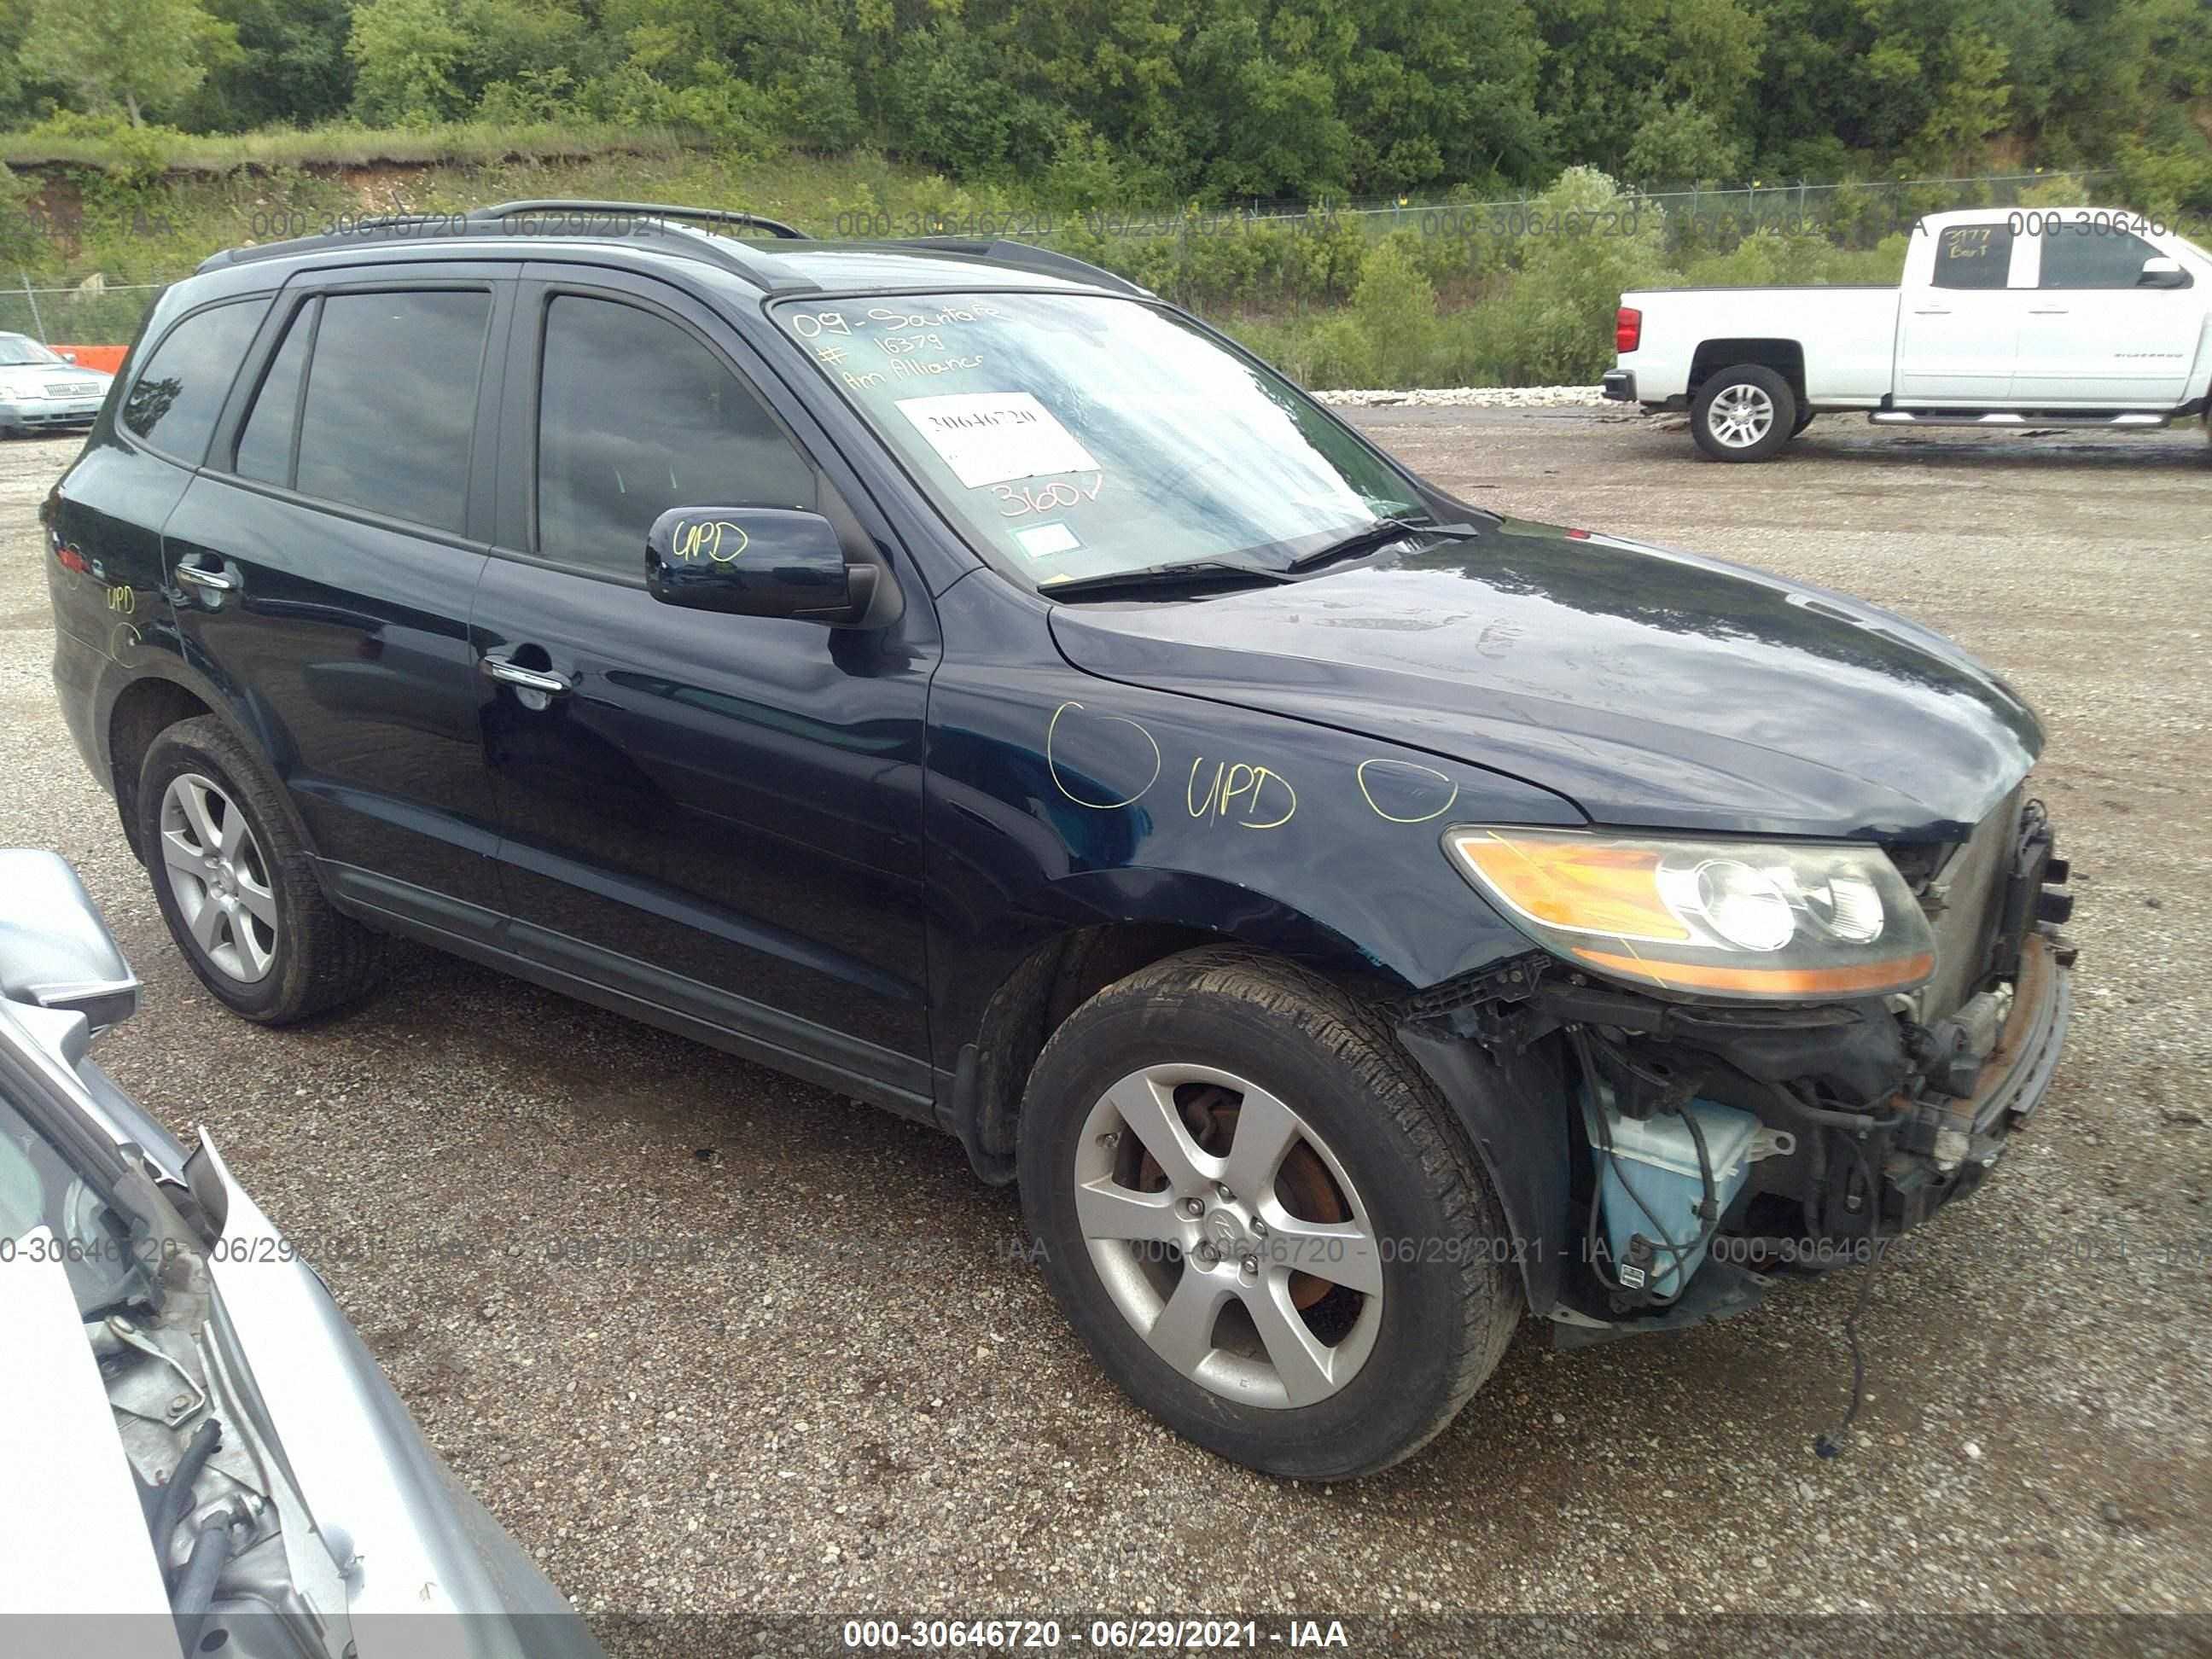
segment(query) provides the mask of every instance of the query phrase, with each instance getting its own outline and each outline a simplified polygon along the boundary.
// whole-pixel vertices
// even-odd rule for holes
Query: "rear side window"
[[[2160,257],[2158,249],[2132,234],[2105,225],[2087,223],[2055,225],[2045,233],[2042,250],[2039,287],[2042,289],[2132,289],[2137,286],[2145,260]]]
[[[301,415],[295,487],[302,492],[440,529],[458,532],[465,526],[471,444],[491,299],[489,292],[447,290],[325,295],[315,333]]]
[[[226,303],[189,316],[171,330],[137,374],[123,403],[118,419],[127,430],[162,453],[194,466],[203,462],[214,424],[240,361],[260,321],[265,301]]]
[[[538,459],[538,550],[545,558],[627,574],[642,574],[647,532],[659,514],[674,507],[702,505],[769,507],[817,510],[817,471],[748,387],[699,340],[669,320],[629,305],[564,295],[552,300],[547,316],[540,389]]]
[[[2005,224],[1950,227],[1938,234],[1932,286],[1959,289],[2002,289],[2007,286],[2014,232]]]
[[[264,376],[240,436],[234,468],[240,475],[272,483],[289,485],[291,479],[292,443],[298,403],[319,301],[310,301],[295,314],[282,345]]]

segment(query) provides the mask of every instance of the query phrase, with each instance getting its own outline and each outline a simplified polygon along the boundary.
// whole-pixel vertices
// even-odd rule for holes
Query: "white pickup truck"
[[[1863,409],[1875,424],[2144,428],[2205,413],[2212,371],[2212,254],[2138,216],[2117,210],[1973,210],[1925,216],[1916,225],[1900,285],[1660,289],[1623,294],[1616,322],[1617,367],[1604,377],[1604,396],[1654,410],[1687,409],[1696,445],[1723,461],[1769,460],[1817,414]]]

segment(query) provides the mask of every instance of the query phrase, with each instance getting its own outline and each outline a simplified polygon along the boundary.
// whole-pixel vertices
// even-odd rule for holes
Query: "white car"
[[[1927,216],[1916,225],[1900,285],[1658,289],[1623,294],[1617,318],[1617,367],[1604,377],[1604,396],[1654,410],[1688,409],[1693,441],[1710,456],[1735,462],[1770,459],[1817,414],[1864,410],[1875,424],[2146,428],[2206,413],[2212,356],[2212,255],[2162,226],[2122,210],[1981,210]]]
[[[70,866],[50,852],[0,851],[0,1465],[12,1501],[0,1510],[0,1652],[164,1659],[213,1652],[275,1659],[605,1659],[567,1602],[431,1449],[313,1270],[237,1184],[206,1134],[191,1155],[85,1055],[93,1035],[134,1011],[138,985]]]
[[[89,428],[105,400],[114,377],[101,371],[77,365],[73,359],[21,334],[0,332],[0,436],[12,436],[46,429]]]

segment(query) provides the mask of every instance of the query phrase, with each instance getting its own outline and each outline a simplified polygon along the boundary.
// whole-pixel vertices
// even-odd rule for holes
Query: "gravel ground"
[[[1519,409],[1559,407],[1604,407],[1605,401],[1598,386],[1556,386],[1426,388],[1410,390],[1340,390],[1316,393],[1317,400],[1335,406],[1361,408],[1390,405]]]
[[[240,1024],[201,993],[164,933],[143,876],[64,735],[46,675],[52,642],[33,508],[75,445],[23,441],[0,446],[0,843],[56,846],[78,864],[148,984],[144,1013],[106,1043],[101,1059],[173,1125],[206,1124],[279,1224],[316,1242],[331,1284],[434,1443],[617,1647],[647,1644],[621,1615],[689,1612],[1442,1613],[1578,1610],[2157,1613],[2212,1608],[2212,996],[2186,953],[2212,933],[2212,468],[2201,429],[2117,439],[1887,434],[1831,417],[1772,467],[1702,463],[1676,422],[1411,406],[1357,417],[1419,467],[1481,504],[1713,550],[1869,597],[1948,630],[2008,674],[2048,718],[2052,744],[2039,777],[2076,871],[2077,1024],[2053,1093],[1989,1186],[1883,1268],[1863,1322],[1872,1392],[1846,1458],[1816,1461],[1810,1442],[1839,1413],[1849,1377],[1840,1333],[1856,1278],[1788,1285],[1748,1318],[1682,1334],[1558,1354],[1528,1326],[1484,1392],[1425,1455],[1372,1481],[1326,1489],[1253,1476],[1170,1437],[1101,1379],[1018,1256],[1016,1199],[976,1183],[953,1144],[820,1091],[453,961],[410,955],[392,987],[350,1017],[282,1032]]]

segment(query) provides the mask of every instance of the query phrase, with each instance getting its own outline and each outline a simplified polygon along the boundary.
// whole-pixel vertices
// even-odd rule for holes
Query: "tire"
[[[1715,372],[1705,380],[1692,402],[1691,428],[1694,441],[1705,454],[1725,462],[1767,461],[1780,452],[1795,433],[1798,403],[1787,380],[1776,371],[1758,364],[1736,364]]]
[[[1054,1297],[1098,1363],[1134,1401],[1210,1452],[1271,1474],[1326,1481],[1370,1474],[1409,1455],[1440,1432],[1498,1364],[1522,1310],[1500,1208],[1471,1145],[1445,1103],[1378,1018],[1329,982],[1296,967],[1231,947],[1194,951],[1145,969],[1093,995],[1056,1030],[1032,1071],[1020,1119],[1018,1163],[1024,1210]],[[1247,1167],[1242,1141],[1247,1127],[1264,1127]],[[1268,1127],[1287,1152],[1261,1157]]]
[[[372,988],[382,971],[383,939],[330,908],[268,775],[246,745],[214,716],[203,716],[171,726],[155,737],[143,761],[137,803],[138,838],[163,917],[189,965],[214,997],[246,1018],[272,1024],[294,1023],[356,1000]]]

